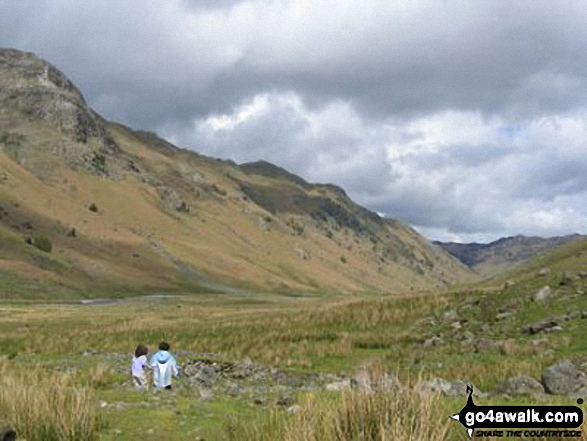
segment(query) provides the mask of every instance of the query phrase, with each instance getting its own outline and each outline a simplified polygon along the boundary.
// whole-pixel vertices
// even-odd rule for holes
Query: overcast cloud
[[[89,1],[57,0],[0,0],[0,45],[34,51],[57,65],[81,88],[90,104],[106,117],[160,133],[182,146],[239,162],[266,159],[315,182],[333,182],[344,187],[355,200],[373,210],[403,219],[431,238],[485,241],[519,233],[547,236],[587,231],[587,6],[583,1],[497,0],[312,1],[166,0]]]

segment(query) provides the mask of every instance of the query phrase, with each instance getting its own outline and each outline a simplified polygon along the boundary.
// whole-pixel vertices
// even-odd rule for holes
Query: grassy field
[[[543,368],[566,357],[580,366],[587,363],[587,322],[580,313],[587,310],[586,243],[581,243],[553,251],[487,285],[439,294],[421,293],[401,296],[345,298],[333,296],[311,297],[258,293],[134,297],[107,305],[57,304],[9,300],[0,305],[0,372],[4,383],[0,397],[0,416],[21,429],[33,430],[26,439],[56,440],[117,439],[212,440],[391,439],[408,440],[441,439],[464,440],[464,429],[445,418],[464,406],[464,397],[419,396],[412,388],[418,381],[435,377],[471,382],[482,391],[492,391],[501,380],[523,373],[539,379]],[[255,363],[297,373],[331,373],[350,377],[367,364],[397,375],[403,387],[392,394],[362,395],[358,392],[333,393],[322,390],[300,393],[293,398],[302,409],[293,416],[275,403],[275,397],[266,397],[262,403],[255,403],[255,395],[201,397],[179,380],[179,388],[171,393],[133,391],[128,373],[132,350],[140,341],[154,348],[161,339],[169,341],[183,365],[190,357],[188,353],[208,353],[219,359],[233,360],[252,359]],[[531,335],[521,332],[524,326],[564,314],[570,317],[559,332]],[[532,399],[479,398],[477,404],[526,403]],[[553,289],[552,297],[544,302],[533,302],[533,293],[547,284]],[[380,427],[365,439],[358,428],[367,425]],[[572,398],[550,397],[546,401],[574,405]],[[423,344],[433,336],[441,341],[436,345]],[[23,286],[23,291],[42,289],[35,286]],[[25,407],[14,407],[13,396]],[[25,408],[30,410],[25,419],[20,416]],[[71,415],[84,415],[80,423]]]

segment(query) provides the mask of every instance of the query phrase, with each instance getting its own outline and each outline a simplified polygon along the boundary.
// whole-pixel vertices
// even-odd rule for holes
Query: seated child
[[[133,381],[137,389],[142,390],[148,388],[148,384],[147,377],[145,369],[150,367],[147,364],[147,354],[149,353],[149,349],[145,345],[139,344],[136,349],[133,357],[131,369]]]
[[[154,383],[156,388],[172,389],[172,377],[177,377],[179,373],[179,368],[175,359],[169,352],[170,347],[167,342],[161,342],[159,345],[159,351],[151,357],[150,365],[154,372]]]

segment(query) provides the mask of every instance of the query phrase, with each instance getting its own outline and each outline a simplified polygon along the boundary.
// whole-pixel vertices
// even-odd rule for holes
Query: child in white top
[[[136,349],[133,358],[132,363],[131,370],[133,381],[137,389],[140,390],[146,389],[148,385],[147,377],[145,369],[149,367],[147,363],[147,356],[150,350],[145,345],[139,344]]]

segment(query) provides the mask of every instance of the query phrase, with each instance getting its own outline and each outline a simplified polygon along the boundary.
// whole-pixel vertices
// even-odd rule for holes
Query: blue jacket
[[[163,388],[171,385],[172,377],[177,377],[179,373],[179,368],[175,359],[169,352],[160,350],[151,357],[150,365],[153,369],[154,373],[154,379],[155,387],[159,388]]]

